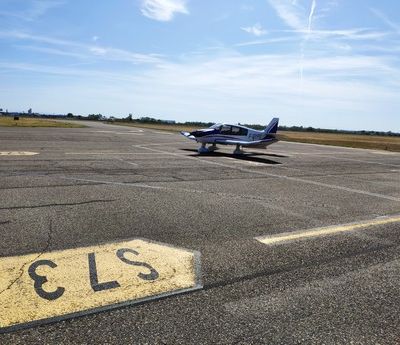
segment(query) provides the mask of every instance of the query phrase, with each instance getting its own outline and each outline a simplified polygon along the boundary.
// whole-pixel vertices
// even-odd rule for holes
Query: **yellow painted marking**
[[[39,320],[43,322],[47,319],[72,317],[74,313],[89,313],[99,309],[106,309],[115,304],[130,303],[160,296],[199,288],[197,253],[139,239],[134,240],[51,252],[0,258],[0,332],[11,330],[26,323],[34,323]],[[93,272],[97,273],[97,278],[93,276]]]
[[[34,152],[20,151],[1,151],[0,154],[0,156],[24,156],[22,155],[29,156],[38,154],[38,152]]]
[[[69,155],[135,155],[142,154],[149,155],[149,153],[144,153],[126,152],[67,152],[64,154]],[[154,155],[152,152],[151,155]]]
[[[371,220],[360,222],[327,227],[318,228],[287,233],[283,233],[275,235],[269,236],[265,236],[257,237],[256,239],[261,242],[268,245],[279,244],[279,243],[310,238],[327,235],[338,234],[336,233],[346,232],[358,229],[365,229],[374,226],[387,224],[391,223],[400,222],[400,215],[389,217],[381,217]]]

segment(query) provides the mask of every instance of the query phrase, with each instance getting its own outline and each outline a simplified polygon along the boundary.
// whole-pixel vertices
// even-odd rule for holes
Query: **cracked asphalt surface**
[[[39,151],[35,156],[0,156],[0,256],[4,257],[59,250],[139,237],[201,252],[203,286],[201,290],[135,305],[0,335],[0,344],[97,344],[101,343],[164,344],[400,344],[400,223],[394,223],[271,246],[258,242],[254,237],[361,221],[400,214],[400,153],[279,142],[264,150],[247,150],[250,154],[240,158],[231,155],[233,148],[223,147],[213,155],[198,156],[195,145],[178,134],[89,122],[88,128],[76,129],[52,128],[0,128],[0,151]]]

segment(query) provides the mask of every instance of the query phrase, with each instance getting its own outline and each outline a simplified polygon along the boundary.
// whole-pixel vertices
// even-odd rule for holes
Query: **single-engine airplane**
[[[264,130],[260,131],[239,125],[223,124],[218,123],[206,129],[201,129],[190,132],[181,132],[182,135],[201,144],[198,150],[199,153],[207,153],[212,152],[218,149],[217,144],[226,145],[236,145],[236,148],[232,154],[239,155],[244,153],[241,149],[241,147],[264,148],[278,141],[276,134],[278,126],[279,118],[273,118]],[[207,148],[206,144],[212,144]]]

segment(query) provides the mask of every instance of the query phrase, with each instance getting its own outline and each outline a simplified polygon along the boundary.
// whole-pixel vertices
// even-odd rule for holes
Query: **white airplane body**
[[[201,147],[198,150],[199,153],[207,153],[215,151],[217,148],[216,144],[227,145],[236,145],[236,149],[234,150],[234,154],[244,154],[240,147],[264,148],[278,141],[276,135],[279,119],[274,117],[264,130],[261,131],[252,129],[241,125],[221,124],[216,124],[210,127],[211,128],[197,130],[190,132],[181,132],[181,134],[188,138],[197,142],[201,143]],[[206,144],[210,144],[212,145],[206,148]]]

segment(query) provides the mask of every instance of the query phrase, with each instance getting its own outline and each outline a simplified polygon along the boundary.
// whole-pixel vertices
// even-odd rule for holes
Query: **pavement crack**
[[[40,253],[31,260],[27,262],[24,263],[21,267],[19,271],[19,275],[4,289],[0,291],[0,295],[4,293],[4,292],[8,290],[21,278],[25,271],[25,267],[30,264],[37,260],[39,258],[50,248],[52,240],[53,233],[52,220],[50,219],[49,225],[49,229],[47,233],[47,237],[46,242],[44,246],[40,251]]]
[[[4,190],[23,189],[28,189],[47,188],[67,187],[72,187],[91,186],[95,186],[100,185],[102,184],[90,183],[83,183],[79,184],[67,184],[51,185],[47,185],[27,186],[20,186],[10,187],[0,188],[0,190]]]
[[[0,222],[0,225],[8,224],[12,222],[9,220],[8,221],[4,221]]]
[[[6,207],[0,208],[0,210],[4,210],[23,209],[27,209],[42,208],[46,207],[67,206],[74,206],[87,204],[107,202],[112,202],[116,200],[114,199],[106,199],[102,200],[100,199],[98,200],[92,200],[80,202],[70,203],[61,203],[57,204],[57,203],[38,205],[26,206],[20,206]]]

